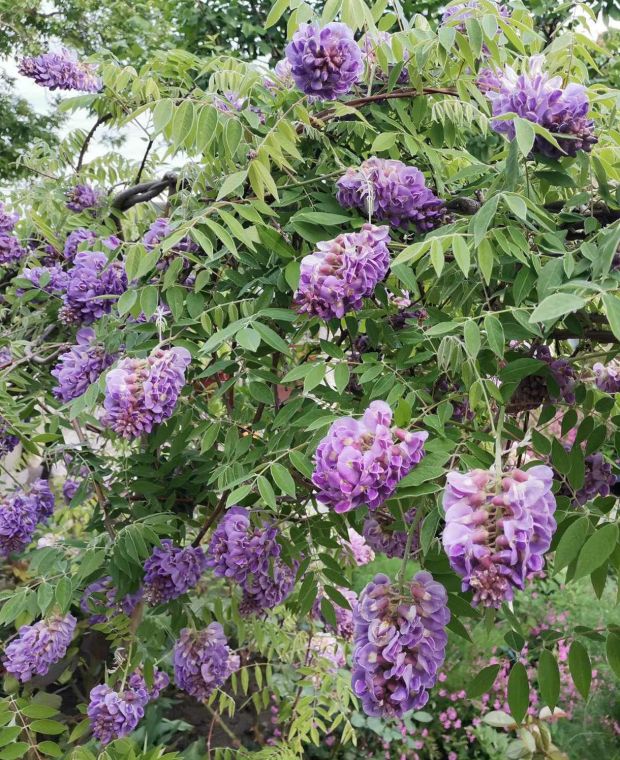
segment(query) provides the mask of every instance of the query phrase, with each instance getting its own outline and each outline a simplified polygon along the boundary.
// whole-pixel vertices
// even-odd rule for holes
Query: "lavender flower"
[[[64,258],[69,261],[73,262],[78,251],[79,245],[84,242],[91,244],[97,239],[96,233],[89,229],[81,227],[70,232],[66,239],[63,252]]]
[[[20,274],[20,276],[30,281],[33,286],[47,293],[60,293],[66,290],[69,282],[69,278],[67,274],[58,264],[50,266],[25,267]],[[20,288],[18,292],[24,292]]]
[[[167,673],[154,668],[152,676],[152,686],[149,688],[146,683],[145,679],[141,670],[137,669],[131,674],[127,681],[129,688],[139,692],[144,691],[147,695],[149,702],[157,699],[162,691],[169,685],[170,679]]]
[[[4,666],[9,673],[23,683],[27,682],[37,675],[42,676],[47,674],[51,666],[60,661],[64,657],[71,642],[77,621],[70,613],[65,616],[57,615],[40,621],[32,625],[22,626],[19,630],[17,638],[13,640],[6,646],[3,661]]]
[[[385,554],[388,558],[404,558],[408,535],[408,531],[393,529],[394,519],[391,514],[381,511],[377,511],[365,519],[363,529],[364,536],[369,546],[376,552]],[[408,527],[413,521],[416,514],[416,509],[412,508],[405,513],[405,521]],[[411,552],[416,551],[419,546],[419,526],[412,539]]]
[[[221,624],[214,622],[201,631],[192,631],[186,628],[181,631],[180,636],[174,647],[173,656],[174,673],[176,685],[200,701],[207,699],[213,690],[223,685],[230,675],[238,669],[240,664],[239,657],[231,652]]]
[[[152,250],[160,245],[174,231],[168,218],[162,217],[155,220],[150,226],[148,230],[143,237],[143,242],[147,250]],[[194,254],[200,251],[199,246],[187,235],[175,244],[173,248],[167,251],[157,264],[158,270],[163,270],[167,269],[174,258],[185,253],[189,253]],[[184,267],[189,267],[191,262],[187,259],[183,258]]]
[[[445,211],[444,203],[426,186],[424,175],[416,167],[408,166],[401,161],[372,157],[362,163],[359,168],[350,167],[337,182],[337,200],[343,208],[357,208],[363,213],[379,220],[387,220],[392,226],[407,229],[411,224],[421,233],[434,229],[442,223]]]
[[[276,607],[289,595],[294,585],[296,566],[290,568],[281,558],[281,547],[277,541],[278,531],[276,527],[265,522],[255,528],[251,525],[249,511],[241,507],[233,507],[223,517],[213,533],[207,552],[207,566],[213,569],[216,576],[228,578],[239,584],[243,590],[241,609],[244,614],[253,614]]]
[[[89,623],[94,624],[106,622],[109,618],[122,613],[129,617],[142,599],[142,590],[132,594],[128,594],[119,601],[117,600],[118,594],[117,590],[113,585],[111,576],[105,576],[91,583],[84,589],[80,603],[81,610],[89,616]]]
[[[330,633],[321,632],[313,634],[309,642],[309,660],[308,665],[322,671],[313,677],[313,681],[315,688],[320,689],[322,685],[321,675],[324,673],[333,674],[346,666],[346,660],[343,648],[340,642]]]
[[[102,88],[101,80],[95,75],[96,65],[78,61],[75,53],[64,48],[59,53],[48,52],[35,57],[24,57],[19,64],[19,72],[23,75],[32,79],[38,84],[52,90],[74,90],[88,92],[97,92]]]
[[[540,125],[553,134],[559,145],[560,150],[541,136],[536,136],[533,150],[552,158],[558,158],[564,155],[575,156],[580,149],[589,152],[597,140],[593,130],[593,121],[588,119],[589,101],[586,89],[580,84],[571,83],[563,88],[561,76],[551,77],[543,70],[544,56],[534,56],[527,61],[523,73],[519,75],[515,70],[508,66],[497,75],[485,71],[478,84],[491,102],[493,116],[497,117],[509,113],[515,113],[522,118]],[[515,139],[516,131],[513,119],[493,119],[491,123],[494,130],[505,135],[511,140]]]
[[[596,452],[585,457],[584,464],[585,471],[583,485],[575,493],[563,480],[558,493],[561,495],[571,497],[575,506],[582,506],[599,496],[605,497],[609,495],[617,477],[613,474],[611,465],[600,452]],[[564,444],[565,450],[570,451],[572,447],[568,444]]]
[[[87,328],[83,328],[78,331],[76,336],[77,344],[73,346],[66,352],[60,355],[57,365],[51,370],[51,374],[58,380],[58,384],[53,390],[54,395],[65,403],[82,395],[92,383],[96,382],[103,371],[107,369],[114,362],[115,357],[107,353],[104,348],[96,344],[94,330]]]
[[[138,437],[144,433],[150,433],[154,424],[160,423],[169,418],[174,411],[180,394],[185,384],[185,371],[191,360],[191,354],[184,348],[173,348],[169,349],[156,349],[147,359],[127,358],[121,360],[116,368],[108,372],[106,379],[105,413],[102,420],[105,425],[126,438],[130,439]]]
[[[179,597],[195,586],[206,568],[206,558],[201,548],[189,546],[184,548],[175,547],[171,540],[163,540],[160,547],[155,547],[150,558],[145,562],[144,597],[152,605],[160,604]]]
[[[318,316],[324,319],[339,318],[349,312],[361,309],[363,297],[372,295],[376,286],[386,275],[389,268],[389,231],[386,226],[378,227],[366,223],[360,232],[344,233],[332,240],[319,242],[316,251],[302,259],[299,285],[294,297],[296,307],[299,312]]]
[[[550,391],[547,377],[543,374],[532,374],[520,381],[511,398],[507,410],[510,414],[526,410],[532,410],[538,407],[548,398],[559,400]],[[566,360],[562,358],[554,358],[551,354],[549,347],[542,345],[537,345],[530,352],[531,356],[547,364],[550,376],[558,387],[561,399],[569,404],[575,403],[575,392],[576,376],[573,366]]]
[[[7,497],[0,504],[0,554],[7,558],[11,553],[21,551],[30,542],[38,524],[46,519],[52,514],[54,506],[54,497],[49,488],[49,484],[44,480],[38,480],[33,483],[28,491],[21,490]]]
[[[10,424],[4,416],[0,415],[0,459],[15,449],[19,442],[19,437],[12,432]]]
[[[473,604],[497,607],[505,600],[512,600],[515,588],[523,589],[528,578],[542,570],[544,563],[544,554],[549,548],[556,525],[553,515],[556,507],[555,497],[551,491],[553,472],[548,466],[536,466],[526,471],[515,469],[499,475],[492,471],[476,470],[463,474],[456,472],[449,473],[443,499],[446,525],[443,535],[443,544],[453,570],[463,579],[462,588],[474,592]]]
[[[90,700],[87,712],[91,722],[91,729],[94,736],[104,745],[114,740],[128,735],[135,729],[144,715],[144,708],[148,701],[148,696],[145,690],[128,688],[122,691],[115,691],[110,686],[103,684],[93,688],[90,693]]]
[[[80,484],[79,482],[71,478],[67,478],[63,484],[62,490],[63,498],[68,505],[73,499],[79,488]]]
[[[292,73],[292,69],[290,61],[286,58],[284,58],[276,63],[273,72],[269,72],[269,76],[265,78],[264,83],[267,88],[272,89],[277,85],[279,85],[287,89],[291,89],[295,84]]]
[[[614,361],[605,366],[600,363],[594,363],[593,368],[595,376],[595,382],[598,389],[611,394],[620,393],[620,362]]]
[[[438,672],[444,662],[447,639],[445,628],[450,619],[446,590],[427,572],[420,572],[412,579],[407,593],[403,595],[398,585],[392,584],[387,576],[379,574],[363,589],[354,613],[354,644],[352,682],[353,690],[361,698],[363,711],[370,716],[382,717],[401,716],[410,710],[422,708],[429,699],[428,690],[435,684]]]
[[[360,78],[363,71],[362,55],[350,28],[344,24],[331,22],[321,29],[317,24],[301,24],[285,51],[286,57],[290,64],[292,76],[298,88],[311,97],[324,100],[334,99],[347,93]]]
[[[352,638],[353,628],[353,611],[357,602],[357,594],[352,590],[342,587],[336,588],[340,593],[348,602],[349,608],[343,607],[332,599],[336,622],[335,627],[325,618],[321,610],[321,600],[326,597],[323,592],[319,593],[312,607],[312,616],[322,621],[328,630],[334,631],[337,635],[347,639]]]
[[[68,278],[60,316],[65,323],[79,322],[89,324],[110,312],[115,300],[127,289],[127,277],[122,263],[117,261],[108,262],[107,256],[101,251],[84,251],[76,254],[73,267],[67,272]]]
[[[375,559],[375,554],[371,547],[367,544],[365,538],[352,528],[348,528],[348,532],[349,540],[347,541],[340,539],[341,546],[351,555],[354,561],[357,566],[363,566],[371,562]]]
[[[15,235],[0,231],[0,266],[10,265],[15,263],[25,256],[27,252]]]
[[[0,201],[0,233],[7,233],[12,232],[16,224],[19,220],[19,214],[8,212],[4,204]]]
[[[408,432],[399,428],[391,428],[392,412],[388,405],[381,401],[373,401],[360,421],[347,416],[332,424],[326,437],[319,443],[315,456],[315,468],[311,480],[317,488],[319,501],[330,506],[338,513],[346,512],[367,503],[371,510],[376,509],[395,492],[398,482],[403,478],[417,465],[424,455],[423,444],[428,436],[426,432]]]
[[[79,184],[67,192],[67,201],[66,205],[68,209],[74,212],[79,213],[88,209],[95,208],[100,204],[102,196],[99,192],[90,186],[85,184]]]

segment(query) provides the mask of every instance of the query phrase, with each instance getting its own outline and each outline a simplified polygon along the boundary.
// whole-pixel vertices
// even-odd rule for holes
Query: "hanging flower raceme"
[[[552,490],[553,471],[549,467],[541,465],[525,471],[514,469],[503,474],[482,470],[474,470],[465,474],[452,472],[447,475],[447,483],[443,498],[446,525],[443,534],[443,544],[452,568],[462,579],[463,591],[471,590],[474,595],[473,603],[496,608],[504,601],[513,599],[514,589],[524,589],[527,578],[541,571],[544,565],[544,554],[549,548],[556,524],[553,514],[557,505]]]
[[[114,355],[108,354],[103,347],[96,343],[94,330],[90,328],[82,328],[77,333],[76,339],[77,343],[66,352],[60,355],[58,363],[50,372],[57,379],[58,384],[53,390],[54,395],[65,403],[84,394],[90,385],[98,380],[102,372],[112,365],[115,359]]]
[[[166,539],[161,541],[161,546],[154,548],[151,555],[144,565],[145,574],[144,581],[144,598],[152,605],[160,604],[179,597],[195,586],[206,568],[206,558],[202,548],[189,546],[184,548],[176,547],[171,540]]]
[[[342,595],[349,604],[348,608],[340,605],[338,602],[332,599],[332,605],[336,621],[335,627],[324,615],[321,606],[321,601],[328,598],[322,591],[318,594],[312,608],[312,613],[315,618],[321,620],[328,629],[334,631],[338,635],[346,639],[350,639],[353,632],[353,611],[357,602],[357,594],[350,589],[339,587],[336,590]]]
[[[372,295],[376,286],[387,274],[389,267],[389,230],[387,226],[379,227],[366,223],[359,232],[344,233],[332,240],[319,242],[316,251],[302,259],[299,284],[294,299],[297,311],[326,319],[340,318],[349,312],[361,309],[363,298]]]
[[[420,232],[426,232],[439,226],[443,221],[445,210],[444,202],[439,198],[426,186],[424,175],[416,167],[408,166],[399,160],[372,158],[365,160],[358,168],[351,167],[337,182],[337,200],[343,208],[358,208],[363,214],[380,221],[388,221],[390,225],[406,229],[412,225]]]
[[[127,278],[123,264],[117,260],[109,262],[106,255],[99,251],[84,251],[76,254],[73,266],[67,273],[66,291],[63,296],[63,306],[59,313],[60,319],[67,324],[78,323],[90,324],[111,311],[112,306],[120,295],[127,289]]]
[[[561,484],[558,494],[569,497],[573,500],[574,506],[582,506],[599,496],[604,497],[609,495],[613,486],[617,479],[611,465],[599,451],[584,457],[584,483],[575,491],[569,486],[565,479],[561,479]],[[565,443],[564,447],[569,453],[573,445]]]
[[[66,653],[73,636],[77,621],[70,613],[64,616],[57,615],[41,620],[35,624],[22,626],[19,630],[17,637],[6,646],[3,658],[3,663],[6,671],[23,683],[28,681],[37,676],[43,676],[47,674],[51,666],[62,660]]]
[[[384,80],[388,78],[389,72],[383,71],[380,67],[377,49],[381,47],[388,47],[391,51],[391,46],[392,36],[389,32],[376,30],[372,32],[368,32],[365,37],[363,43],[363,50],[367,64],[372,70],[373,75],[380,79]],[[397,83],[402,84],[409,82],[409,74],[406,68],[402,68],[397,79]],[[403,58],[405,63],[409,58],[408,51],[404,51]]]
[[[201,631],[193,631],[186,628],[182,630],[174,648],[173,656],[174,674],[176,685],[197,699],[202,701],[208,698],[213,690],[223,685],[232,673],[239,669],[240,661],[238,655],[233,654],[228,645],[222,626],[215,621]]]
[[[365,504],[372,510],[376,509],[395,492],[397,484],[417,465],[424,455],[423,445],[428,436],[427,432],[409,432],[396,427],[391,427],[392,411],[384,401],[373,401],[360,421],[347,416],[332,424],[327,435],[319,444],[314,458],[315,464],[312,481],[318,490],[318,500],[340,513],[345,512]]]
[[[24,57],[19,64],[19,73],[32,79],[38,84],[51,90],[73,90],[87,92],[98,92],[102,86],[101,80],[96,76],[96,65],[78,61],[75,53],[66,49],[62,49],[58,52],[48,52],[35,57]]]
[[[10,425],[4,416],[0,415],[0,459],[15,449],[19,442],[19,437],[13,433]]]
[[[67,201],[66,205],[68,209],[76,213],[95,208],[100,205],[102,196],[99,191],[88,185],[83,184],[79,184],[67,192]]]
[[[371,562],[375,559],[375,554],[373,550],[367,543],[363,535],[359,534],[354,528],[348,528],[348,541],[339,539],[341,545],[346,552],[350,555],[357,566],[363,566]]]
[[[599,363],[593,364],[593,369],[595,376],[595,383],[598,389],[610,394],[620,393],[620,362],[614,361],[606,365]]]
[[[19,214],[7,210],[4,204],[0,201],[0,233],[5,232],[12,232],[16,224],[19,220]]]
[[[91,244],[97,239],[96,233],[89,229],[85,228],[77,228],[69,233],[66,239],[63,251],[63,255],[66,260],[73,262],[78,251],[79,245],[84,242]]]
[[[277,542],[278,528],[264,521],[258,526],[252,526],[249,511],[241,507],[232,507],[219,522],[211,538],[207,552],[207,566],[213,569],[216,576],[233,580],[243,588],[243,597],[239,610],[244,614],[253,614],[276,607],[288,596],[293,588],[297,566],[290,567],[281,559],[281,545]]]
[[[354,644],[352,682],[353,690],[361,699],[364,712],[370,716],[382,717],[401,716],[410,710],[422,708],[429,699],[428,690],[435,684],[438,672],[444,662],[447,639],[445,628],[450,619],[445,588],[434,580],[429,572],[418,572],[404,590],[397,584],[392,584],[387,575],[379,574],[362,591],[354,613]]]
[[[404,530],[393,530],[394,519],[391,514],[380,511],[377,511],[365,519],[363,529],[364,536],[369,546],[376,552],[385,554],[388,558],[403,558],[407,544],[408,532]],[[410,549],[412,553],[419,548],[419,527],[414,532]],[[416,513],[416,509],[412,508],[405,513],[405,523],[409,526],[414,520]]]
[[[20,551],[31,541],[38,524],[51,516],[54,508],[54,497],[46,480],[41,479],[34,482],[27,491],[21,490],[5,498],[0,504],[0,554],[6,557],[12,553]]]
[[[160,217],[153,222],[143,237],[143,242],[147,250],[152,250],[161,244],[174,231],[167,217]],[[163,270],[168,268],[173,258],[184,253],[190,253],[194,254],[200,252],[200,248],[190,237],[185,236],[172,247],[157,263],[157,268]],[[184,266],[189,267],[191,262],[184,258],[183,261]]]
[[[14,228],[20,216],[16,213],[12,213],[7,211],[3,203],[0,202],[0,266],[5,266],[19,261],[27,252],[18,239],[14,234]]]
[[[69,282],[69,278],[66,272],[60,266],[56,264],[51,266],[25,267],[18,275],[30,281],[33,286],[47,293],[61,293],[66,291]],[[18,295],[25,291],[21,288],[15,290]]]
[[[152,684],[149,688],[142,672],[139,668],[131,674],[127,682],[129,687],[137,691],[144,691],[147,695],[148,701],[153,701],[157,699],[162,691],[169,685],[170,679],[167,673],[154,668],[152,675]]]
[[[116,691],[106,684],[101,684],[91,690],[87,713],[91,723],[91,729],[94,736],[105,746],[113,740],[129,735],[135,728],[144,715],[144,710],[148,700],[148,695],[144,689],[126,688],[120,691]]]
[[[317,24],[301,24],[286,48],[285,53],[291,67],[291,73],[297,87],[306,94],[316,99],[327,100],[336,98],[349,92],[360,79],[363,71],[363,66],[361,50],[355,41],[352,30],[343,23],[332,22],[322,28]]]
[[[491,102],[493,117],[514,113],[520,117],[543,127],[553,134],[560,148],[556,147],[539,134],[535,138],[533,150],[552,158],[558,158],[565,155],[575,156],[580,149],[589,152],[597,141],[592,120],[588,118],[589,100],[585,87],[579,84],[571,83],[564,87],[560,76],[551,77],[544,70],[544,56],[534,56],[525,63],[523,74],[519,74],[509,66],[497,74],[488,70],[481,73],[478,84]],[[491,123],[493,130],[506,135],[510,140],[515,139],[516,131],[514,119],[501,120],[496,118]]]
[[[150,433],[154,425],[162,422],[170,417],[174,411],[180,394],[185,384],[185,371],[191,360],[191,354],[184,348],[177,347],[169,349],[155,349],[147,359],[127,358],[120,361],[117,367],[108,372],[106,377],[105,410],[102,420],[103,424],[128,439],[136,438],[145,433]]]
[[[117,590],[113,585],[111,576],[104,576],[88,585],[84,590],[80,602],[80,609],[89,616],[88,621],[93,624],[106,622],[109,618],[122,613],[130,617],[137,605],[142,601],[143,593],[141,589],[134,593],[128,594],[119,600]]]

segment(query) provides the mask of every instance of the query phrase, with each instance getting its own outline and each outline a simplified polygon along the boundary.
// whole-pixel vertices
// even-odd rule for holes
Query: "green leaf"
[[[505,344],[505,339],[502,325],[499,319],[492,315],[486,315],[484,318],[484,325],[487,335],[487,340],[490,347],[497,356],[503,357]]]
[[[0,751],[0,760],[16,760],[21,757],[29,750],[30,746],[27,742],[16,742]]]
[[[617,339],[620,340],[620,298],[610,293],[605,293],[602,297],[603,303],[611,329]]]
[[[543,649],[540,655],[538,666],[538,682],[541,695],[546,705],[553,711],[558,702],[560,691],[560,674],[557,662],[553,654],[548,649]]]
[[[597,529],[595,533],[587,540],[580,552],[574,576],[575,579],[588,575],[608,559],[615,547],[618,539],[618,526],[614,523],[609,523]]]
[[[348,365],[346,363],[342,363],[337,365],[334,371],[334,380],[336,388],[339,393],[343,393],[347,387],[350,379],[350,373]]]
[[[264,324],[256,321],[253,325],[254,329],[258,332],[264,341],[273,348],[285,355],[290,355],[290,351],[286,342],[271,328]]]
[[[304,382],[304,393],[308,393],[322,382],[325,376],[326,366],[324,362],[318,362],[312,366],[310,371],[306,376]]]
[[[380,134],[375,138],[371,147],[371,153],[385,151],[394,146],[400,133],[394,132],[386,132]]]
[[[284,466],[279,463],[271,463],[270,470],[274,481],[283,493],[295,498],[296,494],[296,487],[295,482],[289,471]]]
[[[620,677],[620,635],[612,632],[607,636],[606,647],[606,653],[608,662],[612,670],[619,679]]]
[[[531,122],[517,116],[513,121],[515,128],[517,144],[522,155],[526,157],[530,154],[535,140],[536,134]]]
[[[470,228],[474,235],[474,247],[478,247],[485,235],[494,217],[497,210],[500,195],[496,195],[486,201],[472,218],[470,222]]]
[[[193,103],[189,100],[184,100],[177,108],[172,121],[172,139],[175,149],[181,147],[191,130],[194,118],[194,108]]]
[[[61,757],[63,753],[61,749],[58,744],[52,741],[42,741],[37,746],[38,751],[46,755],[53,757]]]
[[[466,241],[462,236],[455,235],[452,239],[452,250],[455,260],[465,277],[468,277],[471,262],[470,251]]]
[[[587,651],[583,645],[578,641],[574,641],[570,647],[568,660],[570,672],[575,686],[585,701],[588,697],[592,675],[592,671],[590,659]]]
[[[257,480],[258,488],[261,496],[267,505],[274,509],[276,508],[276,498],[275,493],[271,484],[264,475],[258,475]]]
[[[20,735],[23,730],[23,726],[8,726],[0,729],[0,747],[3,747],[12,742]]]
[[[276,0],[269,13],[265,22],[265,29],[268,29],[277,23],[289,6],[289,0]]]
[[[154,133],[157,134],[163,131],[163,130],[171,120],[174,108],[174,102],[170,99],[163,99],[156,103],[152,113]]]
[[[31,703],[23,708],[21,711],[24,716],[34,719],[39,719],[50,718],[57,714],[58,714],[58,709],[46,705]]]
[[[522,663],[518,662],[513,665],[510,673],[508,683],[508,703],[510,707],[511,714],[517,724],[522,722],[527,712],[529,705],[529,685],[526,667]]]
[[[549,320],[555,320],[584,307],[587,302],[582,298],[573,294],[565,293],[553,293],[545,298],[534,310],[529,319],[529,323],[542,322]]]
[[[480,351],[481,343],[481,338],[480,331],[477,324],[474,320],[470,320],[464,324],[464,335],[466,351],[471,358],[475,359]]]
[[[261,338],[257,331],[248,326],[240,329],[236,334],[235,338],[241,347],[251,352],[255,352],[258,348],[260,346]]]
[[[445,259],[441,243],[437,238],[432,238],[430,246],[430,261],[438,277],[440,277],[445,264]]]
[[[29,728],[33,731],[37,733],[55,735],[63,733],[66,727],[57,721],[46,719],[36,720],[31,722]]]
[[[554,563],[554,571],[558,571],[570,564],[577,556],[587,537],[589,522],[588,518],[582,516],[574,522],[564,531],[556,549]]]
[[[494,250],[488,238],[484,238],[478,245],[477,255],[479,268],[486,284],[490,284],[494,263]]]
[[[240,187],[245,181],[247,177],[247,171],[242,171],[231,174],[224,180],[216,198],[217,201],[228,196]]]
[[[494,664],[483,668],[473,679],[466,688],[467,694],[470,699],[474,699],[489,691],[494,683],[500,668],[500,664]]]

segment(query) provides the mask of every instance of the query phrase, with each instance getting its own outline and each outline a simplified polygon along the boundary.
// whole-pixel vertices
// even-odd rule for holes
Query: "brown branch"
[[[136,176],[135,183],[136,184],[140,183],[141,178],[145,167],[148,156],[153,145],[153,140],[149,140],[147,147],[142,159],[138,172]]]
[[[592,340],[601,343],[620,343],[620,340],[611,331],[592,329],[586,329],[580,334],[572,330],[560,329],[552,331],[548,337],[554,339],[560,340],[577,339],[583,339]]]
[[[90,143],[98,127],[112,118],[112,114],[108,113],[103,116],[99,117],[91,129],[87,134],[79,154],[76,166],[76,172],[79,172],[82,168],[84,159]]]
[[[176,187],[178,180],[178,175],[171,173],[167,173],[160,179],[137,184],[128,188],[116,195],[111,204],[112,208],[116,209],[120,211],[125,211],[137,204],[150,201],[164,191]]]
[[[229,492],[224,490],[212,514],[207,517],[202,527],[192,543],[193,548],[199,546],[203,538],[219,516],[224,510]]]

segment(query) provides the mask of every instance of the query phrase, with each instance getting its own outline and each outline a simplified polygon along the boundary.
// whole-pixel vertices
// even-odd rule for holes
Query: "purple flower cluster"
[[[291,67],[291,74],[298,88],[306,94],[316,99],[327,100],[336,98],[349,92],[360,79],[363,71],[363,66],[361,50],[355,41],[352,30],[343,23],[332,22],[322,28],[317,24],[301,24],[286,48],[285,53]]]
[[[106,622],[110,617],[121,613],[130,616],[142,598],[142,590],[132,594],[127,595],[119,601],[117,600],[118,592],[113,585],[111,576],[105,576],[89,584],[84,590],[80,603],[81,610],[89,616],[89,623],[94,624]]]
[[[585,457],[584,464],[585,471],[583,485],[575,493],[563,480],[558,494],[574,498],[574,506],[581,506],[599,496],[605,497],[609,495],[613,486],[617,479],[612,470],[612,466],[601,453],[597,452]],[[565,450],[570,451],[571,445],[565,444]]]
[[[17,637],[6,646],[3,661],[4,666],[8,672],[23,683],[29,681],[35,676],[43,676],[47,674],[51,666],[63,659],[71,642],[77,621],[70,613],[64,616],[57,615],[40,621],[32,625],[25,625],[20,628]]]
[[[373,550],[367,543],[364,537],[352,528],[348,528],[348,541],[339,539],[341,545],[345,550],[353,559],[354,563],[358,566],[363,566],[371,562],[375,559],[375,554]]]
[[[348,602],[349,608],[343,607],[332,599],[336,622],[335,628],[324,616],[321,610],[321,600],[327,597],[321,592],[317,597],[313,605],[312,610],[313,617],[322,621],[325,625],[327,629],[332,630],[340,636],[346,639],[351,639],[353,632],[353,611],[357,602],[357,594],[352,590],[342,587],[336,588],[340,593]]]
[[[102,85],[101,81],[96,75],[96,65],[90,64],[78,61],[75,53],[63,48],[59,53],[48,52],[35,57],[24,57],[19,64],[19,72],[23,75],[32,79],[38,84],[52,90],[72,90],[88,92],[96,92],[100,90]]]
[[[0,458],[5,456],[12,451],[13,451],[19,442],[19,437],[12,433],[10,425],[4,416],[0,415]]]
[[[281,545],[277,542],[278,528],[264,521],[256,527],[251,524],[249,511],[241,507],[232,507],[219,522],[211,538],[207,552],[207,566],[214,570],[215,575],[233,580],[243,588],[243,596],[239,610],[245,615],[253,614],[276,607],[290,594],[294,584],[296,567],[291,568],[281,559]]]
[[[321,675],[324,673],[333,674],[346,666],[346,660],[343,647],[339,641],[330,633],[321,632],[313,634],[310,640],[308,649],[309,655],[309,660],[308,665],[315,668],[320,671],[313,679],[315,688],[320,689],[322,685]]]
[[[595,376],[595,382],[598,389],[611,394],[620,393],[620,362],[614,361],[606,365],[599,363],[593,364],[593,369]]]
[[[465,474],[454,472],[449,473],[443,499],[446,525],[443,534],[443,544],[452,568],[462,579],[462,589],[474,591],[473,603],[496,608],[505,600],[512,600],[515,588],[523,590],[527,578],[541,571],[544,565],[544,554],[549,548],[556,525],[553,515],[557,506],[552,492],[553,470],[541,464],[526,471],[514,469],[502,474],[496,474],[492,471],[474,470]]]
[[[67,273],[67,283],[59,316],[63,322],[70,324],[75,322],[89,324],[111,311],[113,303],[117,300],[114,296],[120,296],[127,288],[127,278],[123,264],[118,261],[108,262],[107,256],[101,251],[84,251],[76,254],[72,267]]]
[[[66,239],[63,251],[64,258],[68,261],[73,262],[78,251],[79,245],[84,242],[91,244],[98,238],[95,232],[86,228],[80,227],[70,232]]]
[[[367,65],[375,69],[374,75],[383,80],[388,78],[389,72],[385,72],[378,68],[379,64],[377,49],[383,46],[387,46],[391,51],[391,42],[392,36],[389,32],[383,31],[375,31],[366,33],[363,44],[363,50]],[[403,68],[398,75],[397,83],[404,84],[409,81],[409,74],[406,68]],[[405,62],[409,59],[409,54],[405,50],[404,57]]]
[[[79,184],[67,192],[67,201],[66,205],[68,209],[74,212],[79,213],[88,209],[95,208],[100,204],[102,198],[101,193],[89,185],[83,184]]]
[[[37,525],[51,516],[54,508],[54,497],[50,490],[48,482],[40,479],[34,482],[27,491],[21,490],[7,497],[0,504],[0,555],[7,556],[14,552],[21,551],[31,540]]]
[[[391,426],[392,411],[384,401],[373,401],[360,420],[348,417],[337,420],[319,444],[314,457],[315,466],[311,481],[317,487],[319,501],[330,506],[339,514],[366,504],[374,511],[395,492],[398,482],[403,478],[417,465],[424,455],[423,445],[428,436],[426,432],[410,432]]]
[[[175,681],[178,687],[197,699],[202,701],[208,698],[213,690],[223,685],[232,673],[239,669],[240,661],[238,655],[233,654],[228,645],[222,626],[214,621],[202,631],[192,631],[186,628],[181,631],[180,636],[174,647],[173,660]]]
[[[363,529],[364,536],[369,546],[376,552],[385,554],[388,558],[404,558],[408,536],[408,531],[391,529],[395,520],[389,512],[377,511],[365,519]],[[405,513],[405,523],[410,526],[416,516],[416,509],[412,508]],[[413,535],[411,547],[412,553],[419,548],[419,527]]]
[[[4,204],[0,202],[0,266],[9,265],[14,263],[22,258],[26,254],[26,250],[20,243],[18,239],[14,234],[14,228],[19,218],[18,213],[11,213],[6,210]]]
[[[437,227],[442,223],[445,212],[445,203],[426,186],[424,175],[416,167],[408,166],[401,161],[371,157],[363,162],[359,168],[350,167],[337,182],[337,200],[343,208],[357,208],[363,213],[381,221],[386,220],[393,226],[406,229],[413,224],[419,233],[426,232]]]
[[[468,398],[462,394],[461,398],[453,399],[449,399],[453,409],[452,415],[452,419],[456,422],[460,423],[464,420],[472,420],[475,415],[474,411],[470,408]],[[436,398],[441,399],[448,394],[458,393],[460,389],[456,383],[451,382],[447,376],[441,375],[437,380],[433,390],[433,394]]]
[[[597,140],[593,130],[593,121],[587,118],[590,104],[585,87],[579,84],[571,83],[563,88],[561,76],[550,77],[543,69],[545,59],[539,55],[529,59],[522,75],[508,66],[498,75],[488,69],[482,72],[478,84],[491,102],[493,117],[511,113],[543,127],[554,135],[560,150],[540,135],[536,136],[533,150],[552,158],[558,158],[564,155],[575,156],[579,150],[590,151]],[[491,123],[494,130],[505,135],[511,140],[515,139],[516,131],[513,119],[500,120],[496,118]]]
[[[533,357],[546,363],[555,382],[558,385],[561,399],[569,404],[574,404],[576,399],[574,390],[576,381],[576,376],[574,368],[566,359],[553,357],[548,346],[540,345],[535,348],[533,352]]]
[[[152,223],[143,238],[143,242],[147,250],[152,250],[157,247],[174,231],[167,217],[160,217]],[[158,261],[157,268],[163,270],[168,268],[173,258],[179,254],[188,253],[194,254],[200,251],[199,247],[190,237],[186,236],[179,241]],[[184,259],[184,266],[190,266],[189,260]]]
[[[105,411],[102,420],[106,426],[128,439],[136,438],[145,433],[150,433],[154,425],[162,422],[170,417],[174,411],[180,394],[185,384],[185,371],[191,360],[191,354],[184,348],[176,347],[169,349],[156,349],[146,359],[128,358],[121,360],[116,368],[108,372],[106,378]]]
[[[24,278],[30,281],[33,286],[47,293],[60,293],[66,290],[69,280],[67,273],[57,264],[49,266],[26,267],[20,273],[20,277]],[[20,288],[17,292],[19,294],[24,291]]]
[[[389,230],[387,226],[378,227],[371,224],[365,224],[360,231],[342,234],[332,240],[319,242],[316,251],[302,259],[299,285],[294,297],[295,304],[299,312],[318,316],[324,319],[340,318],[349,312],[361,309],[363,298],[372,295],[376,286],[386,275],[389,268]]]
[[[77,333],[76,337],[77,343],[66,352],[60,355],[58,363],[50,372],[57,379],[58,385],[52,390],[55,396],[66,403],[82,395],[92,383],[96,382],[103,371],[114,363],[115,357],[107,353],[104,348],[95,342],[95,332],[90,328],[82,328]]]
[[[147,602],[153,605],[160,604],[179,597],[197,584],[206,567],[206,558],[202,548],[189,546],[184,548],[176,547],[171,540],[166,539],[161,541],[161,546],[155,547],[151,555],[144,565],[145,574],[144,581],[144,597]]]
[[[94,736],[104,745],[114,740],[128,735],[135,729],[144,715],[144,710],[148,700],[148,695],[144,689],[127,688],[121,691],[116,691],[106,684],[102,684],[93,688],[90,693],[90,699],[87,712],[91,722],[91,729]]]
[[[148,701],[153,701],[157,699],[162,691],[169,686],[170,679],[167,673],[154,668],[152,676],[152,686],[149,688],[142,672],[140,669],[135,670],[130,676],[128,680],[128,686],[136,691],[144,691],[147,695]]]
[[[410,710],[422,708],[429,699],[428,690],[435,684],[439,670],[444,662],[447,639],[445,628],[450,619],[445,588],[434,580],[429,572],[419,572],[413,578],[405,596],[397,584],[392,584],[387,576],[379,574],[362,591],[354,615],[354,643],[352,685],[357,696],[361,698],[363,711],[369,716],[382,717],[401,716]]]

